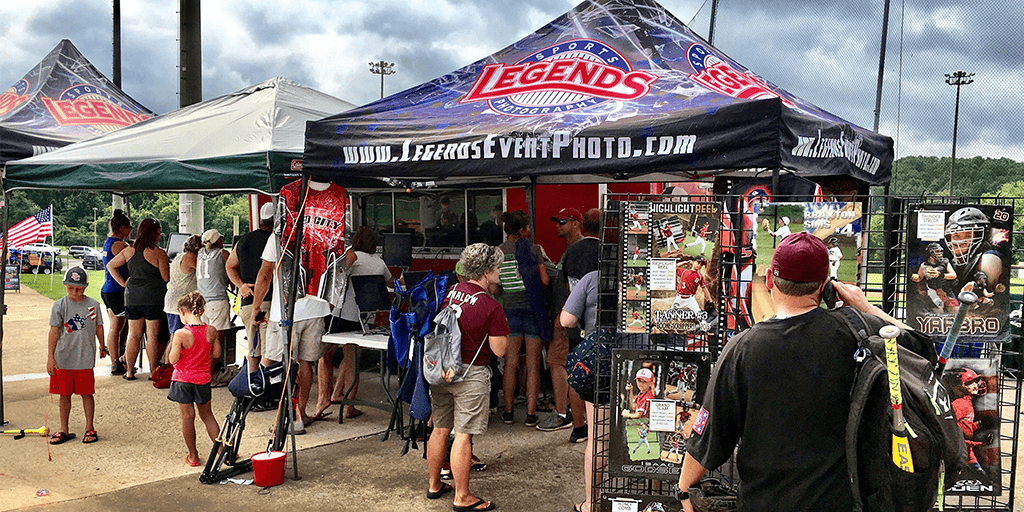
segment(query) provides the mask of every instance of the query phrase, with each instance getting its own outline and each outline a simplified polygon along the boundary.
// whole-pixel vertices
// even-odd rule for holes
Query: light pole
[[[394,68],[395,63],[391,63],[381,60],[381,61],[369,63],[371,73],[380,75],[381,79],[381,98],[384,98],[384,77],[395,73]]]
[[[951,198],[953,187],[953,176],[955,164],[958,123],[960,95],[960,90],[961,86],[973,83],[974,73],[967,73],[963,71],[957,71],[951,74],[945,74],[947,84],[955,86],[957,90],[956,95],[954,123],[952,154],[948,194]]]
[[[93,221],[94,229],[94,242],[93,246],[94,250],[97,244],[97,209],[98,208],[94,207],[92,208],[94,215],[94,223]]]

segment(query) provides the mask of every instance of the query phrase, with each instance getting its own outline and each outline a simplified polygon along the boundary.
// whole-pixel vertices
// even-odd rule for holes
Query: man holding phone
[[[775,251],[765,280],[776,308],[776,314],[731,338],[715,367],[689,439],[680,477],[678,496],[686,512],[694,511],[687,490],[698,483],[706,470],[717,468],[736,452],[736,463],[740,478],[739,511],[785,511],[852,510],[853,499],[845,453],[845,432],[855,368],[853,356],[858,343],[838,313],[820,307],[826,287],[834,288],[836,298],[866,314],[869,330],[876,330],[888,323],[909,331],[909,327],[869,303],[859,287],[828,279],[828,253],[823,242],[808,232],[799,232],[783,239]],[[792,382],[801,382],[799,391],[794,394]]]

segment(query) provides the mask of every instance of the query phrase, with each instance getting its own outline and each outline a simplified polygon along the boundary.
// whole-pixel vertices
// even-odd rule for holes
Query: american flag
[[[53,228],[52,205],[34,215],[29,217],[9,228],[8,233],[9,237],[8,246],[12,248],[18,249],[30,243],[43,240],[48,236],[53,236]]]

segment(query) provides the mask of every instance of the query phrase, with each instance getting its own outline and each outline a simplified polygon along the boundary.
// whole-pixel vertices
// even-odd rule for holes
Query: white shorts
[[[219,300],[215,301],[210,301],[206,303],[205,310],[201,318],[203,322],[209,325],[219,331],[228,330],[231,326],[230,318],[231,310],[231,303],[227,300]]]
[[[292,328],[291,353],[295,359],[310,362],[317,361],[323,354],[323,347],[324,321],[322,317],[295,321]],[[282,361],[284,353],[284,341],[283,330],[279,322],[270,321],[267,330],[264,357],[274,361]]]
[[[701,311],[701,310],[694,295],[692,295],[684,299],[681,296],[677,295],[672,304],[672,308],[677,309],[689,309],[696,312]]]

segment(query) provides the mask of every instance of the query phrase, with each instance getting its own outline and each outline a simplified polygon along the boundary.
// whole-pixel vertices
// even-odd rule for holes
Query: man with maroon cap
[[[575,208],[562,208],[551,220],[556,223],[558,236],[565,239],[568,244],[558,265],[558,280],[552,288],[555,294],[555,305],[560,311],[573,287],[588,273],[598,269],[599,240],[591,236],[586,236],[582,233],[583,215]],[[543,431],[553,431],[573,427],[577,437],[586,432],[584,415],[585,403],[568,385],[565,364],[570,351],[581,338],[577,335],[571,339],[568,331],[556,319],[554,323],[553,338],[549,344],[547,361],[550,368],[555,405],[555,411],[538,423],[537,428]],[[572,418],[568,414],[567,405],[573,412]]]
[[[854,354],[859,345],[838,312],[820,308],[821,296],[828,279],[828,251],[821,240],[806,231],[783,238],[775,252],[765,280],[776,309],[776,315],[730,338],[715,367],[689,440],[680,477],[678,496],[686,512],[693,512],[687,490],[699,481],[706,469],[715,469],[731,457],[742,438],[735,458],[740,480],[739,511],[789,511],[852,510],[853,499],[845,453],[845,433],[855,369]],[[863,312],[870,332],[888,323],[909,331],[909,327],[868,303],[862,291],[856,286],[832,281],[839,299]]]

